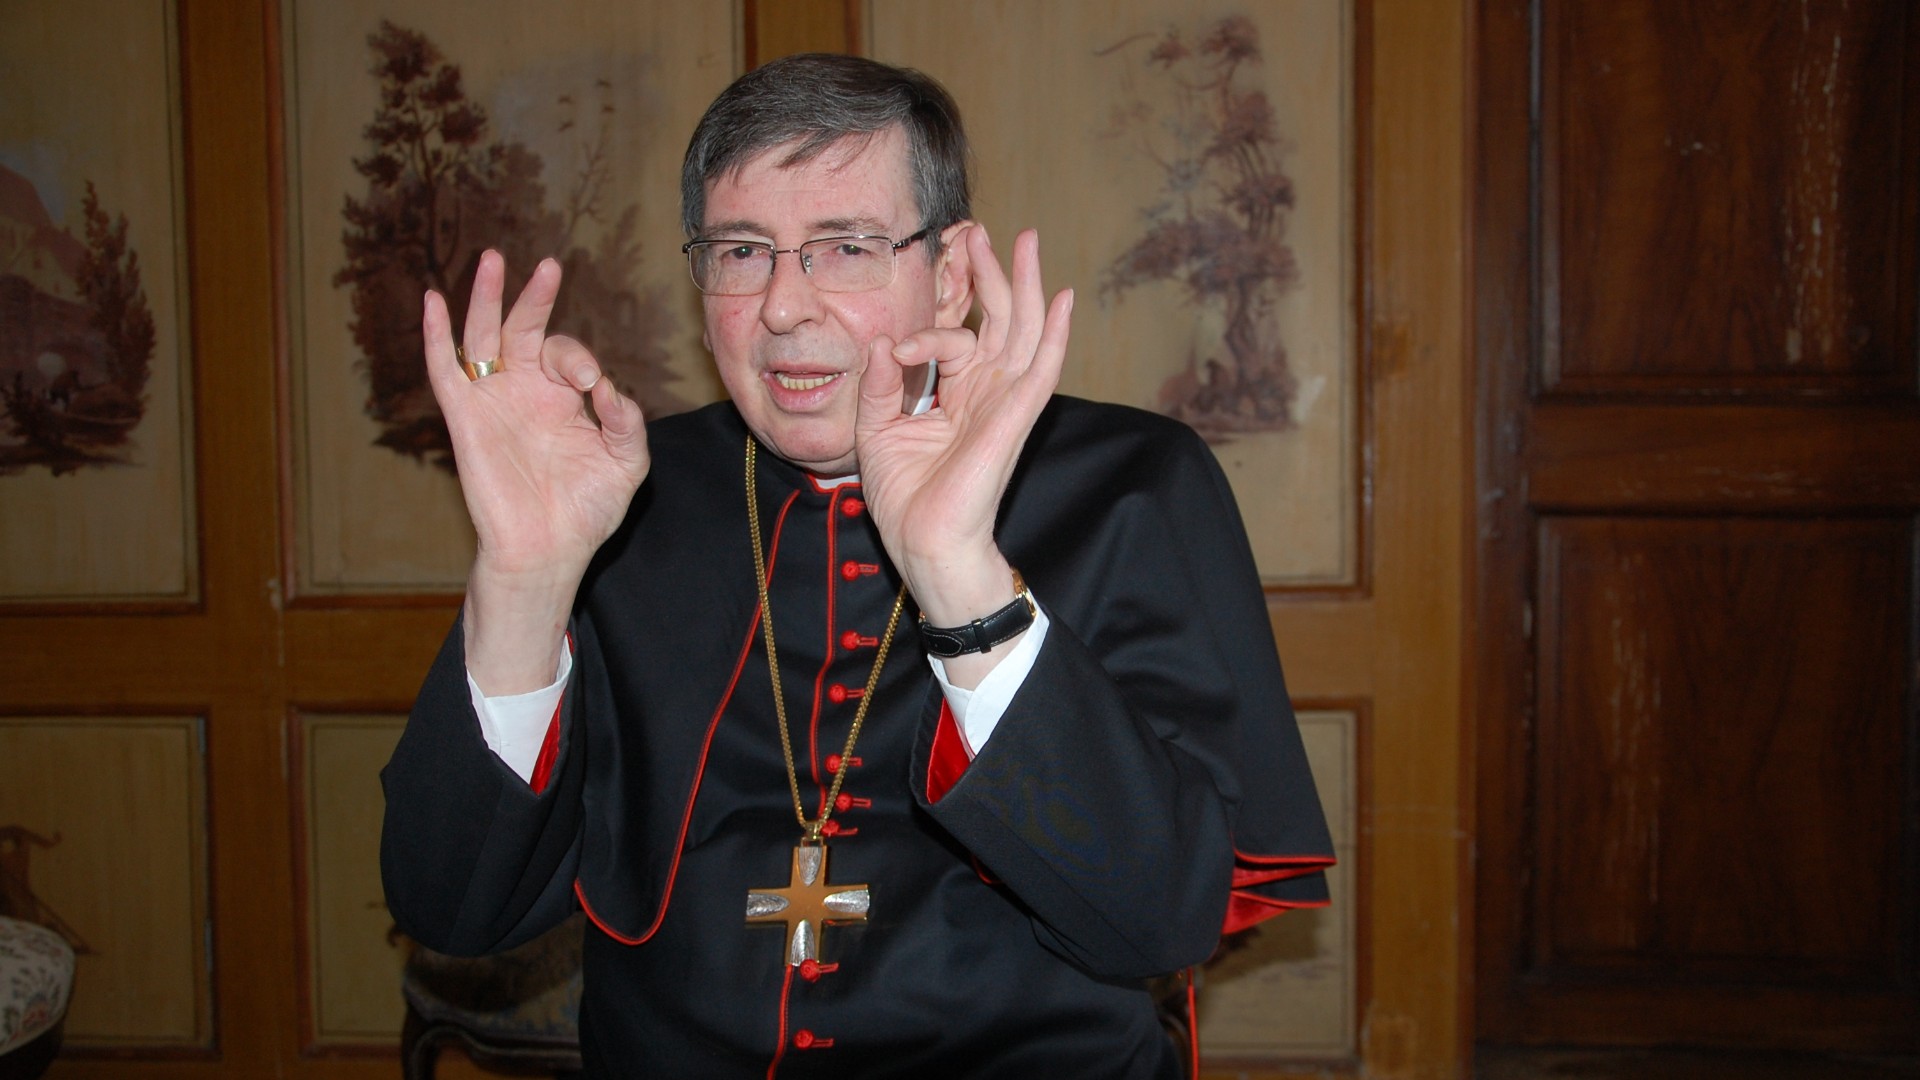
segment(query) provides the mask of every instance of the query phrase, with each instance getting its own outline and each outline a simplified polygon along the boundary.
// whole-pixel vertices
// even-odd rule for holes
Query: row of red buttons
[[[820,1037],[809,1029],[802,1028],[793,1033],[792,1044],[799,1051],[833,1046],[833,1039]],[[837,971],[838,964],[825,964],[809,958],[800,964],[799,973],[807,983],[815,983],[825,974]],[[841,575],[847,581],[878,574],[881,569],[879,565],[849,560],[842,564]],[[877,648],[880,639],[849,630],[841,635],[840,644],[848,653],[860,648]],[[864,689],[835,683],[828,688],[827,697],[836,705],[864,696]],[[872,801],[842,792],[833,802],[836,812],[869,807]],[[859,498],[847,498],[839,503],[841,513],[850,519],[864,512],[865,505]],[[857,829],[845,829],[839,820],[829,819],[822,827],[822,834],[835,837],[853,835]],[[828,756],[823,763],[829,772],[838,773],[843,761],[842,755],[835,753]],[[849,768],[859,768],[864,762],[857,756],[845,760]]]

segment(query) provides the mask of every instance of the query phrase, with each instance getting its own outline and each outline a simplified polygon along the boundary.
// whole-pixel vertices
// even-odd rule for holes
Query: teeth
[[[777,382],[784,388],[792,390],[809,390],[828,384],[839,375],[828,375],[815,377],[801,378],[777,372],[773,375]]]

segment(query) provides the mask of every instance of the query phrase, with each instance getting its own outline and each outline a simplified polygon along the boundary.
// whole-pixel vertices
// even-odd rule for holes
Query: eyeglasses
[[[896,253],[931,234],[929,226],[898,242],[883,236],[852,235],[818,238],[791,249],[778,249],[765,242],[730,239],[693,240],[683,245],[693,281],[704,295],[743,296],[760,294],[770,285],[778,254],[796,253],[801,266],[816,288],[828,292],[862,292],[884,287],[894,280]]]

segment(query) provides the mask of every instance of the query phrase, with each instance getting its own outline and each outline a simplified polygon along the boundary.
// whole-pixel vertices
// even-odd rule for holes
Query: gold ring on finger
[[[460,365],[470,381],[474,381],[497,372],[501,370],[502,364],[501,358],[497,357],[484,361],[475,362],[460,358]]]

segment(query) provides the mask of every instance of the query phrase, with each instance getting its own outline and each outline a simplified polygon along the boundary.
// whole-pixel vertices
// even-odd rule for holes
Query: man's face
[[[752,432],[778,455],[822,476],[857,472],[853,443],[859,379],[866,366],[869,342],[881,334],[894,341],[936,324],[957,325],[958,315],[941,306],[940,272],[952,272],[945,257],[929,263],[923,240],[895,254],[896,272],[890,285],[859,294],[818,291],[793,253],[779,255],[767,290],[752,296],[704,296],[705,338],[726,389]],[[784,169],[777,166],[792,147],[776,147],[750,160],[735,174],[725,174],[707,186],[702,237],[764,241],[785,250],[822,237],[858,234],[905,238],[922,228],[908,173],[904,135],[895,127],[864,141],[846,140],[805,163]]]

